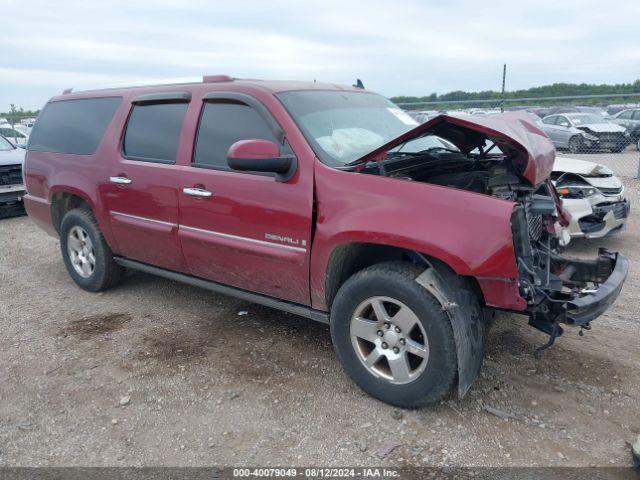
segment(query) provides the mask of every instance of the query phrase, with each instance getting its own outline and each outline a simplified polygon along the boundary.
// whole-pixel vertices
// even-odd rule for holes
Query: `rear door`
[[[121,255],[142,262],[181,272],[187,271],[177,233],[178,229],[178,201],[179,167],[175,165],[178,154],[182,128],[190,97],[187,92],[165,92],[160,94],[143,95],[132,99],[128,120],[125,125],[119,150],[114,152],[115,160],[111,162],[108,181],[103,187],[102,195],[108,210],[113,233]]]
[[[275,141],[280,145],[282,154],[294,153],[280,125],[262,103],[253,97],[238,93],[214,93],[205,97],[202,104],[191,163],[183,170],[180,179],[179,205],[180,209],[179,234],[185,259],[192,275],[301,304],[309,304],[309,257],[311,234],[313,187],[313,158],[301,158],[298,153],[296,174],[289,180],[281,183],[273,176],[256,173],[230,171],[226,161],[227,150],[236,141],[255,138]]]

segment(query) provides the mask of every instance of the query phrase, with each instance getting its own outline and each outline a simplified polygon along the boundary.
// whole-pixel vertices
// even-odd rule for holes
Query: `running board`
[[[322,323],[329,324],[329,317],[328,313],[298,304],[251,292],[241,289],[192,276],[164,269],[143,263],[120,257],[114,257],[115,262],[124,267],[155,275],[230,296],[279,310],[311,319]]]

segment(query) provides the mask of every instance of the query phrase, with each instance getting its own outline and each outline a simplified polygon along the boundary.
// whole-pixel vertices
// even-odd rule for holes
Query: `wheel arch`
[[[93,215],[109,247],[114,253],[118,252],[116,243],[111,231],[108,222],[99,215],[98,207],[93,199],[83,191],[72,187],[60,187],[52,189],[50,194],[51,222],[58,235],[60,234],[60,225],[65,214],[72,209],[77,208],[86,207]]]
[[[485,304],[482,290],[476,278],[472,276],[462,275],[442,259],[430,254],[391,245],[365,242],[350,242],[337,245],[330,254],[325,276],[324,297],[326,308],[330,311],[333,301],[339,289],[346,280],[358,272],[372,265],[394,260],[405,261],[426,267],[433,266],[442,269],[466,279],[481,303]]]
[[[80,192],[72,190],[58,190],[51,194],[51,220],[56,232],[60,233],[60,225],[65,214],[69,211],[76,208],[86,207],[93,212],[92,205],[90,199]]]

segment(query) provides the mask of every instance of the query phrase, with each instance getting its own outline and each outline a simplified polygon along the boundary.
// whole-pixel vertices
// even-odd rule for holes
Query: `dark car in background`
[[[25,155],[25,151],[16,147],[8,140],[0,135],[0,218],[4,218],[24,214],[24,208],[22,200],[25,190],[22,173],[22,168]]]
[[[626,128],[611,122],[598,115],[586,113],[568,113],[564,114],[554,114],[546,116],[542,121],[542,128],[557,148],[566,149],[573,153],[584,151],[609,150],[613,152],[621,152],[630,142],[629,135]]]
[[[629,134],[630,141],[635,143],[637,149],[640,151],[640,108],[630,109],[624,110],[618,113],[613,117],[612,122],[617,124],[625,128]]]

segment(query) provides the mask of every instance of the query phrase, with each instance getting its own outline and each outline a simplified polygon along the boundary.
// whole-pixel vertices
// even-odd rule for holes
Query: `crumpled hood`
[[[555,159],[553,170],[555,172],[569,172],[578,174],[582,176],[604,176],[613,175],[613,172],[607,167],[602,164],[560,156]]]
[[[464,153],[468,153],[484,144],[486,137],[496,143],[498,147],[512,158],[513,165],[523,178],[533,185],[538,185],[549,177],[553,167],[555,156],[555,148],[544,132],[536,124],[529,114],[522,112],[509,112],[497,115],[457,116],[439,115],[392,140],[357,160],[363,162],[383,159],[387,151],[415,137],[428,133],[434,134],[451,142]]]
[[[10,165],[23,164],[26,152],[24,149],[17,148],[12,150],[6,151],[0,151],[0,166]]]
[[[592,162],[563,157],[557,157],[552,171],[560,173],[571,173],[576,174],[583,178],[589,184],[597,188],[613,188],[617,189],[622,187],[622,182],[613,173],[609,168],[603,165]]]
[[[611,123],[596,123],[592,124],[584,124],[575,127],[582,130],[588,129],[594,132],[601,133],[614,133],[623,132],[627,129],[619,125]]]

